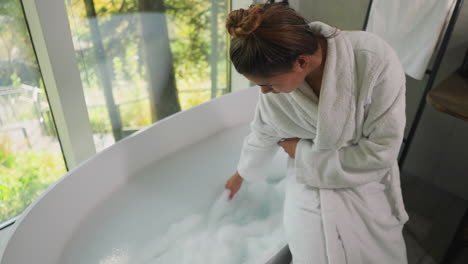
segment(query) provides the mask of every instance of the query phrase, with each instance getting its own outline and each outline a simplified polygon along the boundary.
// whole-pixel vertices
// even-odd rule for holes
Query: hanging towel
[[[381,0],[374,0],[371,9],[366,31],[373,32],[385,39],[396,51],[405,70],[406,74],[420,81],[423,77],[432,55],[447,25],[455,3],[455,0]]]

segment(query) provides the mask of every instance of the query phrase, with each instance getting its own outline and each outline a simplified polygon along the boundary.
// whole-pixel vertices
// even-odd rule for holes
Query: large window
[[[142,128],[179,111],[184,110],[228,92],[227,79],[226,32],[223,26],[228,6],[228,0],[65,0],[87,106],[95,145],[98,151]]]
[[[41,75],[26,24],[20,0],[2,0],[0,4],[0,223],[18,215],[52,183],[65,173],[65,166],[55,127]]]
[[[40,0],[33,1],[1,0],[0,8],[0,223],[18,215],[51,184],[66,173],[65,159],[68,168],[72,168],[88,157],[136,131],[170,115],[189,108],[229,92],[229,64],[227,58],[227,35],[223,24],[231,2],[227,0]]]

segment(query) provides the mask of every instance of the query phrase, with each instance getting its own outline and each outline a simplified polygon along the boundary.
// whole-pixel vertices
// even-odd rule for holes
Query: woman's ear
[[[300,71],[307,70],[309,67],[311,62],[311,58],[312,59],[310,55],[299,55],[294,64],[295,71],[296,70]]]

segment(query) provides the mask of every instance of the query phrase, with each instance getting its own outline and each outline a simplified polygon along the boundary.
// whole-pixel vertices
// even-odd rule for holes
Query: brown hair
[[[293,9],[283,3],[253,4],[247,10],[241,9],[230,12],[226,20],[226,28],[231,36],[230,58],[237,71],[242,74],[248,74],[267,77],[280,73],[288,72],[292,69],[293,63],[301,54],[314,54],[318,47],[317,39],[325,37],[311,31],[306,20]]]

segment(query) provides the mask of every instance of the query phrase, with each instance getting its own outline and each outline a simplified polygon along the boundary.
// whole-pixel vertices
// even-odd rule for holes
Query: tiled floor
[[[435,264],[441,262],[454,235],[456,228],[460,221],[467,206],[467,202],[460,198],[423,181],[419,178],[405,174],[402,178],[402,188],[405,207],[410,218],[405,226],[404,235],[408,250],[408,259],[410,264]],[[462,254],[461,259],[466,258],[459,263],[468,263],[467,254]]]

